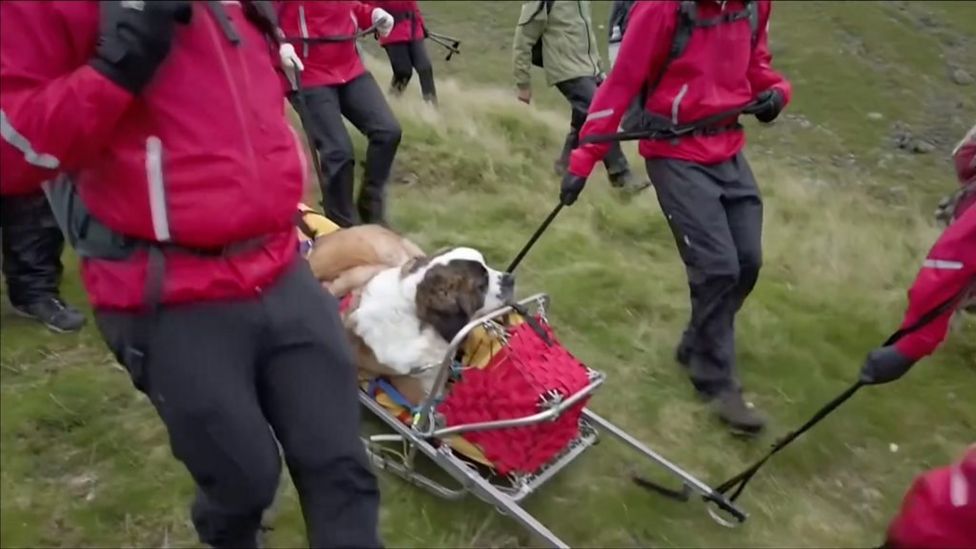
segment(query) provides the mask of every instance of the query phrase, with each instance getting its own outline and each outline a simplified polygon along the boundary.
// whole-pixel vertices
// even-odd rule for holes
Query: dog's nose
[[[510,289],[514,287],[515,283],[515,275],[510,273],[502,273],[500,280],[500,284],[502,288],[506,289]]]

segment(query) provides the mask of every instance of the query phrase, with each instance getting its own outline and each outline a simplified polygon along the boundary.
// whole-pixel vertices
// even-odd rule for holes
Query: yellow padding
[[[299,228],[298,231],[299,238],[302,242],[315,239],[339,230],[341,228],[322,214],[315,211],[311,208],[303,203],[298,203],[298,209],[301,213],[302,220],[313,232],[312,236],[307,234]]]

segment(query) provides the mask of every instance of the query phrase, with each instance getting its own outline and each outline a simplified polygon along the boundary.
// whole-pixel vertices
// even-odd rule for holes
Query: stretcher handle
[[[291,43],[318,44],[323,43],[335,43],[353,41],[373,33],[377,31],[376,26],[374,25],[350,35],[321,36],[317,37],[287,36],[282,39],[285,41]]]
[[[516,269],[527,254],[553,221],[565,205],[560,201],[554,209],[549,214],[540,226],[536,230],[505,271],[510,274]]]

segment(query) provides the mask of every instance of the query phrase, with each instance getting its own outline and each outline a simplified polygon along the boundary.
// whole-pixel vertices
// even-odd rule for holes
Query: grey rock
[[[912,144],[911,151],[918,154],[924,154],[932,152],[936,149],[935,145],[925,140],[921,139],[916,139]]]
[[[956,84],[961,85],[968,85],[973,84],[976,80],[970,73],[965,70],[961,68],[956,68],[952,73],[952,79]]]
[[[882,114],[878,112],[870,112],[867,114],[867,118],[871,120],[881,120],[884,118]]]

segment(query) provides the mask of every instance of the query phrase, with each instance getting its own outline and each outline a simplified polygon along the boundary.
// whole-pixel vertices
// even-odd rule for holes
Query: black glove
[[[904,355],[892,345],[878,348],[870,352],[861,371],[860,378],[861,382],[868,384],[883,384],[899,379],[913,366],[916,361]]]
[[[779,90],[771,89],[764,91],[757,96],[755,100],[754,105],[744,110],[743,114],[754,114],[759,121],[765,123],[769,123],[778,117],[784,106],[784,98]]]
[[[561,185],[560,200],[563,205],[570,206],[576,201],[586,184],[586,178],[577,176],[567,171],[563,177]]]
[[[192,6],[189,0],[168,0],[136,2],[108,1],[100,2],[100,33],[95,55],[90,62],[95,69],[120,86],[136,94],[146,86],[170,50],[176,23],[188,24],[192,15]]]

